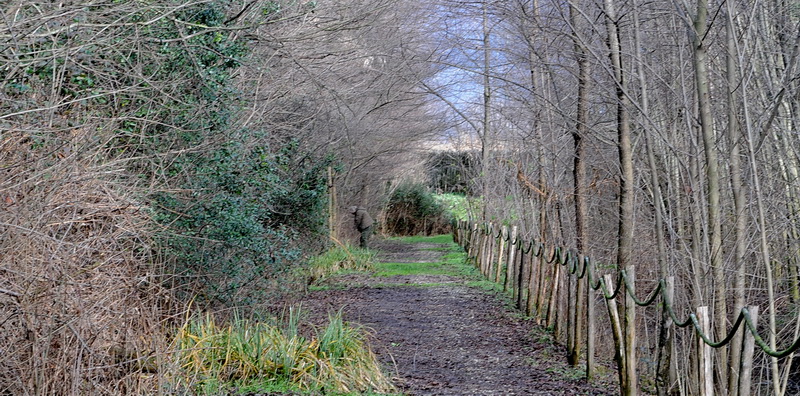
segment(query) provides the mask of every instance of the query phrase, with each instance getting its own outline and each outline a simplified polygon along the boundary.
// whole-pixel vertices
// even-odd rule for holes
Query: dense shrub
[[[169,345],[164,332],[190,301],[209,304],[241,305],[263,300],[267,281],[298,261],[302,238],[318,231],[323,221],[325,182],[322,171],[329,162],[304,153],[296,143],[266,126],[257,130],[239,125],[243,96],[235,79],[250,51],[239,30],[224,24],[242,10],[229,1],[130,1],[36,2],[13,0],[4,5],[12,14],[0,28],[0,34],[14,44],[0,49],[0,315],[0,352],[0,394],[156,394],[161,376],[142,375],[136,362],[143,358],[163,358]],[[249,14],[255,25],[271,16],[263,1]]]
[[[304,235],[322,232],[326,184],[321,172],[324,161],[305,168],[295,163],[296,150],[283,150],[275,154],[264,148],[249,149],[238,143],[230,143],[225,147],[209,154],[186,157],[193,161],[189,178],[185,180],[186,193],[154,193],[156,219],[166,227],[161,240],[170,257],[175,260],[178,272],[189,282],[185,283],[189,295],[199,294],[201,302],[235,305],[250,305],[268,299],[272,280],[299,262],[302,245],[299,240]]]
[[[149,154],[146,161],[133,161],[132,171],[164,182],[145,197],[153,210],[153,217],[162,227],[158,238],[164,257],[170,257],[183,295],[201,304],[232,306],[249,306],[268,299],[271,284],[275,277],[300,261],[301,237],[321,231],[324,219],[326,182],[323,171],[330,162],[324,158],[314,158],[303,152],[296,140],[284,138],[269,130],[238,128],[234,121],[240,111],[237,88],[232,77],[248,53],[247,44],[237,36],[224,34],[213,28],[222,26],[227,17],[217,1],[184,8],[177,14],[188,26],[185,31],[173,28],[174,24],[155,25],[144,30],[167,41],[151,54],[157,59],[148,64],[148,73],[161,81],[183,81],[187,83],[174,88],[174,101],[167,100],[152,117],[170,121],[162,123],[132,123],[124,127],[142,131],[145,137],[132,146],[127,130],[119,130],[111,143],[117,152],[124,153],[122,147]],[[139,97],[132,100],[130,105],[137,108],[146,98]],[[169,161],[156,163],[149,158],[153,155],[165,157]]]
[[[415,183],[407,183],[399,186],[390,197],[386,211],[386,230],[389,234],[398,235],[435,235],[449,232],[450,226],[450,220],[443,206],[423,184]]]
[[[473,179],[477,175],[480,160],[477,151],[440,151],[430,155],[427,162],[429,185],[438,192],[447,193],[471,194],[474,184]]]

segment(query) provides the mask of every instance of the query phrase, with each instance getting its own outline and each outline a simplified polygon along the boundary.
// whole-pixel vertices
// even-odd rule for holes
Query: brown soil
[[[407,395],[610,395],[615,393],[614,386],[605,381],[594,386],[581,379],[579,373],[567,365],[563,348],[551,342],[548,333],[509,308],[501,296],[468,286],[464,280],[447,276],[401,276],[389,278],[379,278],[367,275],[350,275],[328,280],[331,289],[311,292],[303,298],[302,307],[310,313],[313,320],[323,320],[330,311],[342,310],[346,321],[370,328],[372,347],[392,377],[399,390]],[[373,247],[381,251],[380,260],[387,262],[437,262],[441,253],[429,249],[437,246],[380,241]]]

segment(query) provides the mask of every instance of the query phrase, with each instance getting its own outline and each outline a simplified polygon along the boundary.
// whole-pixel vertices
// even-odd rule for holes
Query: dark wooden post
[[[672,357],[672,352],[674,345],[674,340],[673,323],[669,313],[670,306],[667,304],[672,304],[674,300],[674,277],[670,276],[665,279],[665,287],[664,294],[667,298],[662,301],[662,313],[657,362],[657,377],[656,381],[657,391],[659,396],[666,396],[671,394],[677,380]]]
[[[537,283],[536,274],[538,267],[536,257],[534,254],[535,248],[532,244],[528,257],[528,262],[527,291],[527,297],[525,311],[526,315],[533,316],[537,302],[537,292],[536,287]]]

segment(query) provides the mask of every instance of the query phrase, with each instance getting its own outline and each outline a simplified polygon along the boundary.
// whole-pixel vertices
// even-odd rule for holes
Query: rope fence
[[[486,278],[503,285],[503,290],[509,293],[519,308],[534,318],[538,325],[545,321],[548,328],[552,326],[557,338],[566,330],[567,348],[571,355],[577,356],[580,350],[582,329],[576,329],[573,323],[578,323],[576,305],[583,302],[589,306],[584,312],[587,330],[587,376],[591,381],[594,371],[594,333],[595,321],[593,292],[600,291],[606,303],[615,343],[615,357],[619,370],[620,385],[623,394],[636,394],[636,341],[635,326],[626,326],[625,323],[634,322],[635,306],[647,307],[659,303],[662,311],[662,333],[659,357],[656,383],[663,389],[674,388],[678,380],[675,373],[669,370],[674,333],[670,326],[681,328],[692,327],[698,339],[697,351],[699,394],[710,396],[713,392],[713,370],[710,349],[728,346],[744,323],[744,338],[738,370],[738,381],[733,382],[740,396],[750,395],[755,348],[774,358],[788,357],[800,348],[800,338],[795,339],[786,349],[773,349],[757,331],[758,306],[743,307],[723,340],[715,341],[710,334],[710,322],[707,306],[698,307],[683,320],[679,318],[673,307],[674,277],[660,278],[657,284],[643,299],[637,296],[635,285],[635,268],[616,269],[616,282],[609,273],[598,278],[595,273],[596,262],[568,248],[547,245],[541,241],[525,241],[517,235],[517,227],[498,227],[490,223],[481,224],[459,221],[454,226],[454,240],[466,251],[469,258]],[[567,292],[567,326],[554,319],[560,303],[559,294]],[[588,297],[577,295],[577,282],[587,282],[589,287],[585,289]],[[621,296],[626,300],[624,316],[621,316],[615,300]],[[565,287],[562,276],[568,277]]]

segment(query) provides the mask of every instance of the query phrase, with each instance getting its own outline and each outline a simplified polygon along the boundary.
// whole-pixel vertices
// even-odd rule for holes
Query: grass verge
[[[352,271],[356,272],[367,271],[371,271],[375,269],[374,263],[376,253],[367,249],[358,248],[348,245],[340,245],[332,248],[320,255],[311,258],[306,269],[309,284],[322,280],[334,274]]]
[[[433,244],[442,245],[428,250],[441,251],[445,253],[438,262],[407,263],[377,262],[375,266],[376,270],[375,275],[380,277],[403,276],[445,275],[462,279],[469,286],[491,291],[500,291],[500,286],[483,278],[479,271],[466,261],[466,254],[453,240],[452,235],[447,234],[435,236],[417,236],[396,238],[394,239],[406,243]],[[419,284],[416,286],[429,286],[432,284]]]
[[[441,234],[443,235],[429,236],[418,236],[394,237],[389,239],[401,241],[407,243],[419,243],[452,244],[455,246],[458,246],[454,243],[452,234]]]

